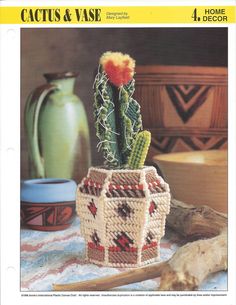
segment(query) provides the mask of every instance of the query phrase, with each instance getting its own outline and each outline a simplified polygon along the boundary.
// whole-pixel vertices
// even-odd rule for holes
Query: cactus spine
[[[145,130],[139,133],[138,134],[135,140],[133,148],[131,152],[130,159],[129,157],[128,165],[130,169],[139,169],[143,167],[147,154],[150,145],[151,139],[151,134],[150,132]]]
[[[99,139],[98,149],[102,151],[107,165],[110,167],[124,167],[127,163],[135,137],[142,127],[142,123],[140,111],[140,106],[133,97],[135,82],[133,78],[129,83],[118,88],[111,83],[106,73],[99,67],[98,73],[96,76],[94,84],[94,111],[96,134]]]
[[[140,132],[142,128],[142,122],[140,110],[140,106],[137,101],[132,97],[135,90],[134,72],[135,62],[129,55],[116,52],[106,52],[100,57],[100,62],[94,84],[94,111],[96,134],[99,139],[98,150],[101,150],[104,156],[106,165],[111,168],[127,168],[127,166],[132,169],[140,168],[143,166],[151,140],[150,132],[146,131]]]

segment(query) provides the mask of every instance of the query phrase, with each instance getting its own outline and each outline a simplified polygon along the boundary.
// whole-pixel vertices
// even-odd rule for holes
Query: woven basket
[[[87,176],[78,187],[77,194],[77,212],[81,221],[81,234],[85,238],[86,246],[86,256],[87,260],[96,264],[107,266],[120,267],[136,267],[157,261],[159,257],[160,238],[164,235],[166,214],[169,214],[170,199],[169,187],[157,173],[155,167],[144,167],[143,169],[137,170],[108,170],[100,168],[90,168]]]

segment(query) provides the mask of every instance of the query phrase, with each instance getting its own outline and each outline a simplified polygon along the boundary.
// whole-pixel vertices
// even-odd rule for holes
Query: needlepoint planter
[[[107,51],[100,58],[98,68],[94,83],[94,113],[96,133],[99,140],[97,147],[103,153],[105,168],[90,168],[87,176],[78,187],[77,196],[77,211],[81,221],[81,232],[85,239],[86,245],[86,257],[91,262],[105,266],[124,267],[132,267],[141,266],[159,259],[160,240],[164,233],[166,215],[169,211],[170,200],[169,187],[157,174],[154,167],[144,167],[145,161],[151,140],[151,133],[147,130],[143,130],[140,106],[133,96],[135,89],[135,81],[133,77],[135,73],[135,60],[127,54]]]
[[[159,260],[160,239],[164,235],[166,214],[169,214],[170,200],[169,186],[157,173],[154,167],[148,166],[141,169],[134,170],[108,169],[91,167],[87,176],[82,181],[77,190],[76,209],[81,221],[81,233],[85,239],[86,245],[86,256],[87,260],[93,263],[106,266],[123,267],[135,267],[144,265]]]

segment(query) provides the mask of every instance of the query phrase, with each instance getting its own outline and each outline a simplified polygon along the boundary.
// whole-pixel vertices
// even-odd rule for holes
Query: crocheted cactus
[[[142,127],[142,121],[140,111],[140,106],[136,100],[132,97],[135,89],[135,82],[133,78],[135,62],[129,55],[124,55],[118,52],[106,52],[101,57],[97,75],[96,75],[94,83],[94,111],[96,134],[99,139],[98,148],[103,153],[105,160],[105,164],[112,168],[119,168],[124,167],[127,165],[134,141],[138,133]]]
[[[151,133],[148,131],[141,131],[137,136],[134,144],[131,153],[128,163],[130,169],[139,169],[143,167],[147,154],[150,145],[151,139]]]

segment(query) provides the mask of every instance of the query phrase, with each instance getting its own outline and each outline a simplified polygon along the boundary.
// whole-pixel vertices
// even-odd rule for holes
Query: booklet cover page
[[[233,304],[235,299],[235,70],[235,3],[230,1],[222,3],[162,3],[109,3],[70,1],[40,3],[34,0],[20,3],[4,1],[0,3],[0,40],[1,150],[1,304],[49,304],[90,304],[98,302],[117,304],[121,301],[169,304]]]

